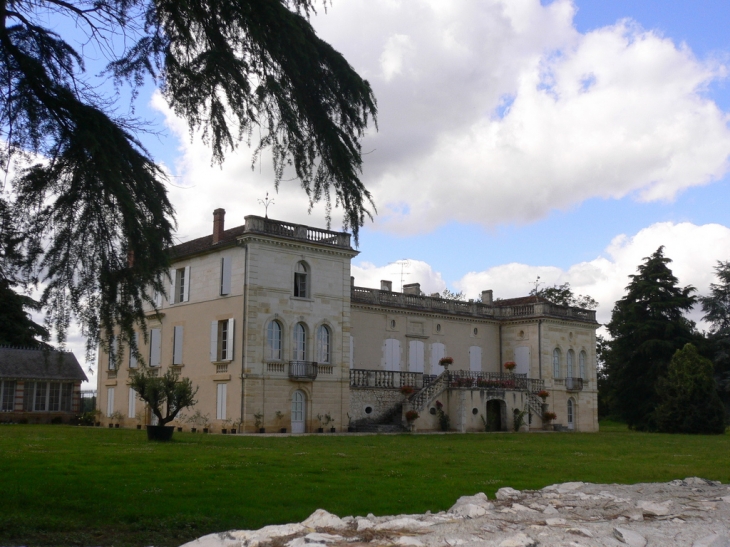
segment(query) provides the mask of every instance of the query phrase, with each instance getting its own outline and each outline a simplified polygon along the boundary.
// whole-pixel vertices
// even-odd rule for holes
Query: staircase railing
[[[432,400],[447,388],[449,384],[449,371],[443,371],[440,375],[411,396],[408,400],[412,407],[412,409],[418,412],[422,411],[426,406]]]

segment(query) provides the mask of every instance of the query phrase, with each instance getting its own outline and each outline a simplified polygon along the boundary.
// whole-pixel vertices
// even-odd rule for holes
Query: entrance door
[[[502,401],[493,399],[486,402],[486,411],[487,415],[486,420],[486,429],[489,431],[502,431]]]
[[[574,403],[573,399],[568,399],[567,406],[567,426],[569,430],[574,430],[574,411],[575,413]]]
[[[291,420],[291,433],[305,433],[305,397],[303,392],[299,391],[295,391],[292,397]]]

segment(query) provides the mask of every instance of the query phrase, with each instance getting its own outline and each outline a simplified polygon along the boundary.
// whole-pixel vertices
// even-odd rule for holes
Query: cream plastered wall
[[[351,308],[354,354],[353,369],[385,370],[384,344],[387,339],[399,340],[400,348],[400,371],[405,372],[409,371],[409,341],[419,340],[424,343],[424,374],[434,374],[440,372],[432,370],[432,358],[433,344],[439,343],[445,345],[445,356],[454,357],[453,370],[470,370],[469,348],[473,346],[481,347],[481,371],[497,372],[499,368],[499,327],[495,322],[466,318],[455,318],[447,316],[421,314],[415,311],[382,308],[353,304]]]

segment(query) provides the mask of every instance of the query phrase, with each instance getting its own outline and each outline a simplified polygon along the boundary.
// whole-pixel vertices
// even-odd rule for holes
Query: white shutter
[[[157,308],[160,308],[162,305],[162,293],[158,291],[154,291],[154,303]]]
[[[227,387],[227,383],[219,383],[217,386],[217,420],[226,420]]]
[[[175,326],[174,329],[173,359],[172,365],[179,365],[183,364],[182,358],[183,346],[183,340],[184,326]]]
[[[190,277],[191,267],[187,265],[184,270],[184,281],[183,290],[184,288],[183,302],[189,302],[190,286]]]
[[[129,367],[132,368],[137,368],[137,360],[132,350],[131,346],[130,345],[129,354]],[[135,344],[138,349],[139,339],[139,334],[140,333],[136,332],[134,334],[134,338]]]
[[[470,371],[481,372],[482,348],[478,346],[472,346],[469,351],[470,361]]]
[[[530,346],[521,346],[515,348],[514,352],[516,365],[515,372],[519,374],[527,374],[529,378],[530,366]]]
[[[128,413],[128,418],[134,418],[135,416],[136,391],[130,387],[129,390]]]
[[[171,285],[170,294],[168,300],[170,304],[174,304],[176,300],[176,285],[177,279],[176,273],[177,273],[175,269],[170,270]]]
[[[107,417],[110,417],[111,415],[114,411],[114,396],[115,388],[111,387],[107,389]]]
[[[234,356],[234,336],[235,332],[234,327],[234,318],[228,319],[227,338],[227,351],[226,360],[233,360]]]
[[[230,294],[231,290],[231,258],[227,256],[221,258],[221,282],[220,295],[226,295]]]
[[[155,367],[160,366],[161,356],[161,329],[151,329],[150,334],[150,367]]]
[[[217,351],[218,347],[218,321],[211,321],[210,342],[210,361],[213,362],[218,361]]]
[[[409,342],[409,359],[408,368],[409,372],[424,373],[424,343],[418,340],[414,341],[413,340]]]

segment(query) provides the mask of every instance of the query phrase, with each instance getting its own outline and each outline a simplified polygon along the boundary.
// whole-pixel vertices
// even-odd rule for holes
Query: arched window
[[[296,266],[294,277],[294,296],[301,298],[308,298],[309,294],[308,289],[308,269],[306,263],[299,261]]]
[[[561,363],[560,365],[561,357],[561,353],[559,348],[555,348],[553,352],[553,377],[556,379],[561,377]]]
[[[571,397],[567,402],[567,425],[568,429],[573,430],[575,426],[574,427],[575,421],[575,402]]]
[[[267,354],[266,358],[269,360],[282,360],[282,327],[278,321],[273,320],[269,322],[267,329]]]
[[[581,351],[579,355],[579,370],[580,378],[585,379],[586,379],[586,362],[587,356],[585,351]]]
[[[293,360],[298,361],[306,361],[306,331],[305,326],[301,323],[297,323],[294,328],[293,334],[294,338],[293,349]]]
[[[567,353],[567,372],[566,377],[571,378],[575,377],[574,376],[574,351],[570,348]]]
[[[330,363],[331,334],[329,328],[322,324],[317,331],[317,362],[322,363]]]

